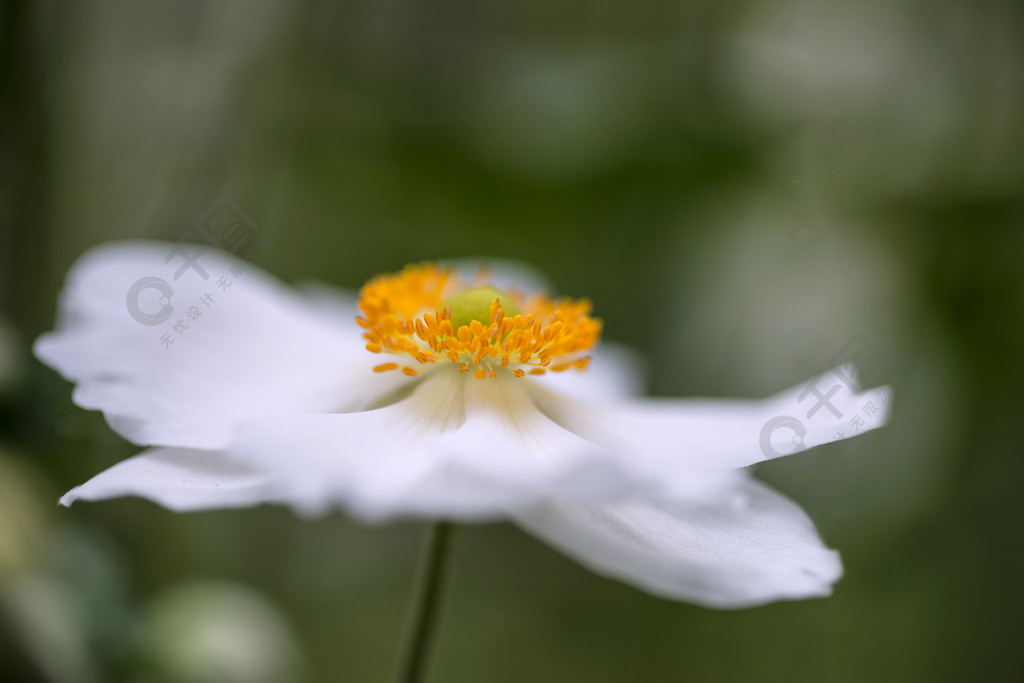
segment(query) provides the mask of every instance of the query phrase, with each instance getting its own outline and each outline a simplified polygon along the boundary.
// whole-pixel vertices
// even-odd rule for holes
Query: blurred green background
[[[63,2],[5,2],[0,21],[0,680],[13,681],[166,683],[389,680],[422,526],[411,522],[367,529],[338,515],[308,523],[279,508],[178,516],[138,499],[57,508],[57,496],[137,449],[115,437],[99,415],[72,406],[69,385],[30,356],[31,340],[52,326],[57,293],[69,264],[90,245],[125,238],[180,239],[219,196],[232,196],[270,241],[259,263],[288,282],[319,280],[350,288],[411,261],[475,255],[520,259],[546,272],[560,293],[591,297],[610,337],[637,347],[650,363],[650,391],[665,395],[764,396],[822,372],[852,338],[871,348],[866,380],[895,385],[894,421],[881,432],[764,465],[758,474],[808,508],[827,542],[842,551],[847,571],[833,598],[725,613],[664,601],[591,574],[507,524],[466,528],[456,540],[453,574],[433,669],[435,681],[1024,681],[1020,636],[1024,567],[1020,497],[1024,302],[1024,8],[1012,0],[909,2],[806,0],[479,3],[467,1]]]

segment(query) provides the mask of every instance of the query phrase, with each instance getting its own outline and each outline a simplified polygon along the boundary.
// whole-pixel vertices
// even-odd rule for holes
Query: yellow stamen
[[[515,377],[546,374],[545,368],[555,372],[585,369],[589,360],[587,353],[599,341],[602,321],[590,317],[591,304],[588,300],[551,299],[543,295],[526,296],[514,291],[503,292],[478,281],[466,289],[451,271],[434,265],[417,265],[405,268],[401,273],[376,277],[361,288],[359,305],[362,315],[355,320],[363,328],[367,351],[405,356],[422,365],[444,361],[458,363],[461,373],[473,369],[476,378],[496,377],[501,368],[510,368]],[[373,368],[377,372],[399,369],[399,363],[384,363]],[[401,372],[414,377],[418,371],[406,365]]]

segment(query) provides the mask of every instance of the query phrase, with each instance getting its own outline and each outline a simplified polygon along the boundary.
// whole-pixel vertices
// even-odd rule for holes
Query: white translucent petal
[[[455,518],[493,518],[553,496],[578,501],[617,499],[644,484],[631,477],[614,454],[558,426],[534,407],[525,381],[508,377],[478,380],[450,365],[434,369],[404,400],[380,409],[359,413],[297,416],[242,425],[229,451],[242,462],[273,475],[280,497],[306,512],[314,513],[333,506],[343,506],[363,518],[376,519],[410,515]]]
[[[526,294],[551,291],[550,283],[540,272],[523,262],[500,259],[480,258],[443,259],[443,264],[454,269],[462,283],[492,286],[499,290],[511,290]]]
[[[160,448],[149,450],[117,464],[70,491],[61,498],[60,503],[67,506],[78,500],[93,501],[129,496],[145,498],[177,512],[185,512],[211,509],[247,507],[271,501],[273,497],[269,477],[241,466],[225,457],[222,452],[185,449]]]
[[[592,360],[584,371],[573,370],[557,373],[548,373],[540,377],[528,377],[527,380],[556,394],[593,402],[606,402],[643,395],[648,373],[643,360],[638,353],[623,345],[603,340],[590,355]]]
[[[235,422],[263,415],[357,409],[391,390],[405,378],[376,376],[370,369],[380,358],[365,351],[355,321],[339,319],[291,291],[253,265],[216,250],[207,249],[196,259],[206,278],[192,267],[173,279],[184,260],[173,244],[143,242],[102,245],[85,254],[70,271],[61,299],[57,330],[38,339],[35,354],[78,385],[73,396],[81,407],[102,410],[113,428],[134,443],[214,449],[224,445]],[[158,326],[139,323],[129,312],[129,289],[146,277],[160,278],[172,288],[172,316]],[[160,292],[153,288],[141,290],[139,309],[150,314],[161,310]],[[165,347],[161,340],[165,334],[175,340]],[[230,271],[235,265],[246,269],[238,275]],[[184,248],[189,254],[200,247],[188,244]],[[172,329],[179,320],[186,328]],[[217,284],[223,276],[231,285]]]
[[[554,396],[537,383],[533,391],[539,407],[559,423],[594,442],[621,453],[639,466],[662,468],[668,481],[677,472],[684,476],[694,469],[738,468],[801,451],[821,444],[862,434],[884,425],[889,415],[890,390],[884,386],[859,393],[841,379],[850,375],[849,368],[837,369],[771,398],[759,401],[731,400],[660,399],[652,398],[618,402],[614,405],[575,402]],[[828,397],[824,404],[818,395]]]
[[[739,477],[734,492],[713,502],[668,504],[624,503],[595,508],[556,502],[518,517],[518,524],[596,572],[623,581],[659,596],[719,608],[742,608],[775,601],[827,596],[843,572],[837,553],[824,547],[812,523],[798,506],[767,487],[745,477]]]
[[[318,281],[308,281],[296,283],[296,287],[310,306],[316,309],[321,316],[327,319],[339,322],[346,328],[345,332],[352,333],[351,323],[360,313],[358,307],[358,293]]]

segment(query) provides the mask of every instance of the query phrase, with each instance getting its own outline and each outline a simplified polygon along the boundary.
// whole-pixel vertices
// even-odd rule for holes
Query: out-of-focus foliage
[[[289,281],[321,280],[353,289],[373,274],[425,259],[483,255],[524,260],[547,272],[561,293],[591,297],[610,337],[637,346],[651,364],[650,390],[665,395],[765,395],[823,370],[852,347],[863,351],[865,381],[895,384],[894,422],[886,430],[763,466],[759,474],[804,504],[847,564],[833,599],[723,614],[659,600],[590,574],[506,525],[469,528],[460,535],[435,669],[438,681],[792,680],[796,681],[1017,680],[1024,671],[1017,644],[1024,566],[1017,486],[1024,472],[1018,439],[1024,303],[1024,11],[1013,0],[913,3],[810,1],[583,3],[364,2],[58,3],[7,2],[0,14],[0,367],[0,672],[21,681],[389,680],[420,527],[411,524],[365,529],[338,516],[307,523],[278,508],[178,516],[135,499],[56,509],[57,495],[135,450],[109,431],[101,416],[74,408],[66,382],[30,358],[30,340],[51,326],[62,275],[82,250],[105,240],[132,238],[182,239],[217,198],[228,194],[259,225],[261,265]]]

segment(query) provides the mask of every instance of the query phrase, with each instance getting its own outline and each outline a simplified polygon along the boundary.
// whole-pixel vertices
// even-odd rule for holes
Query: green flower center
[[[451,309],[451,321],[456,330],[462,326],[468,326],[475,320],[486,326],[491,322],[491,304],[497,299],[505,317],[513,317],[522,313],[511,297],[495,288],[486,286],[465,289],[450,297],[443,304]]]

